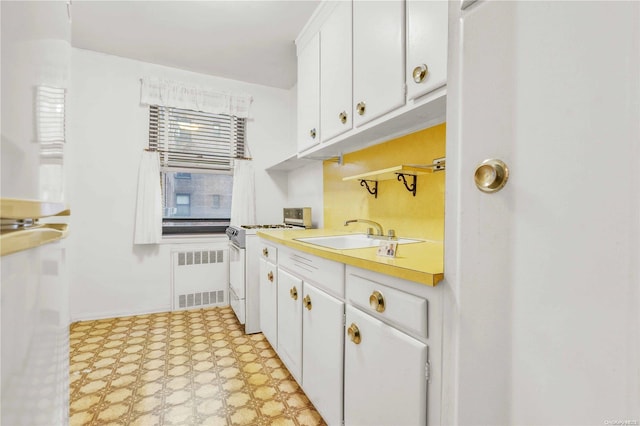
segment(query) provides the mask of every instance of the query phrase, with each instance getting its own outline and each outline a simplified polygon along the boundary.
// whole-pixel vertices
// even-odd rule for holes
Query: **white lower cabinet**
[[[290,372],[299,384],[302,384],[302,331],[303,327],[302,320],[302,280],[284,270],[278,268],[277,312],[278,348],[278,354]]]
[[[343,359],[344,339],[343,334],[344,302],[330,295],[308,283],[304,281],[303,313],[302,368],[302,386],[306,394],[328,425],[340,425],[343,418]]]
[[[427,345],[347,304],[346,309],[346,319],[344,373],[344,415],[345,425],[352,426],[394,425],[401,426],[425,425],[427,412],[427,380],[425,376],[428,351]]]
[[[283,362],[328,425],[367,426],[428,426],[441,424],[440,401],[441,375],[437,366],[441,365],[442,325],[442,290],[413,282],[350,266],[278,245],[264,252],[261,261],[261,307],[262,329]]]
[[[260,291],[260,326],[263,333],[273,348],[277,350],[278,345],[277,332],[277,270],[275,265],[269,262],[264,258],[259,259],[260,269],[259,283]]]

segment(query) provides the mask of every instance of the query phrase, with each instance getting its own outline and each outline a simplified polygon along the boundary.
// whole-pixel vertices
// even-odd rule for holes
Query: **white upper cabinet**
[[[322,142],[327,141],[351,129],[353,125],[352,115],[352,2],[340,2],[333,11],[321,28],[320,53],[320,99],[321,103],[320,126],[322,130]]]
[[[299,153],[319,143],[320,139],[320,33],[314,35],[307,44],[298,50],[298,104],[297,147]]]
[[[403,1],[353,1],[353,86],[354,122],[356,127],[370,121],[404,105],[405,101],[405,50],[404,37],[405,5]]]
[[[415,99],[434,90],[446,84],[447,70],[448,5],[446,1],[432,1],[406,0],[407,46],[406,80],[407,84],[407,100]]]

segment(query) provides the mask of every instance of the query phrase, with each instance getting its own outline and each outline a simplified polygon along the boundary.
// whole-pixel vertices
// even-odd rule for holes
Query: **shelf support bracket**
[[[409,174],[405,175],[404,173],[397,173],[397,179],[398,181],[402,181],[407,190],[412,193],[414,197],[416,196],[416,192],[417,182],[416,175]],[[413,177],[413,184],[409,185],[405,176],[409,176]]]
[[[378,188],[378,181],[361,179],[360,181],[360,185],[365,187],[370,194],[373,195],[377,200]],[[369,185],[369,182],[373,184],[371,188]]]

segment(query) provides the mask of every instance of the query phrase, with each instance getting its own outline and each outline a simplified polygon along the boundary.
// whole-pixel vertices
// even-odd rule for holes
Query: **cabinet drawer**
[[[276,247],[272,245],[261,242],[259,248],[260,256],[265,259],[271,263],[276,264],[277,262],[277,247]]]
[[[346,290],[346,299],[353,304],[374,315],[395,325],[411,334],[428,339],[428,303],[426,299],[384,285],[378,282],[363,278],[349,273],[347,277]]]
[[[340,298],[344,298],[344,281],[345,265],[337,262],[325,259],[295,250],[287,250],[281,249],[280,252],[279,266],[287,269],[291,272],[305,280],[311,282],[331,294]]]

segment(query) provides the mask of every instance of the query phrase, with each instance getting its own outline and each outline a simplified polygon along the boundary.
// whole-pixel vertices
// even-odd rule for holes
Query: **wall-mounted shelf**
[[[393,180],[397,180],[397,174],[416,175],[429,174],[434,172],[433,167],[429,166],[415,166],[402,165],[364,173],[343,178],[343,181],[356,180],[372,180],[376,181]]]
[[[403,183],[407,190],[415,196],[417,187],[417,175],[431,174],[438,171],[443,171],[445,168],[445,158],[434,160],[432,165],[401,165],[379,170],[372,171],[356,175],[344,177],[343,181],[359,180],[361,185],[365,187],[369,193],[373,195],[377,198],[378,192],[378,187],[377,182],[387,180],[397,180]],[[370,189],[369,183],[373,183],[374,190]],[[413,178],[410,184],[407,177]]]

